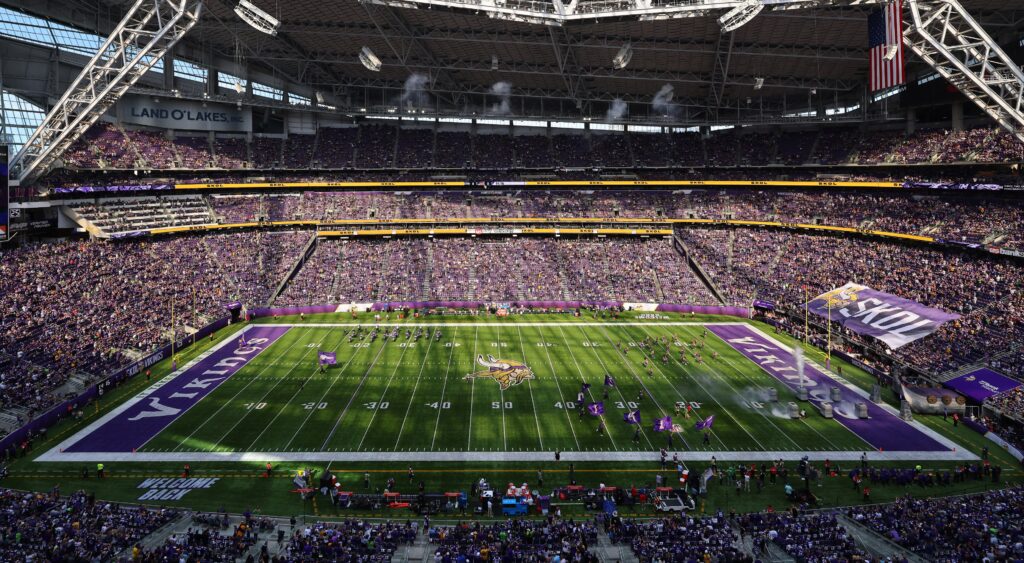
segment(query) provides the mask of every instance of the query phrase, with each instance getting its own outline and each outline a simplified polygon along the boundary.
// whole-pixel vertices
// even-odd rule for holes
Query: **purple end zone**
[[[830,400],[828,387],[840,387],[841,401],[833,402],[835,419],[875,448],[885,451],[950,451],[948,448],[896,416],[847,388],[833,381],[829,377],[813,366],[805,364],[805,375],[810,393],[810,401],[816,405]],[[791,350],[779,347],[747,325],[707,325],[708,329],[771,375],[795,391],[799,388],[800,383],[795,360]],[[854,406],[859,401],[867,404],[869,419],[860,419],[855,416]]]
[[[130,452],[140,447],[162,431],[182,414],[199,402],[287,332],[290,327],[270,327],[254,326],[245,332],[246,345],[240,348],[237,341],[229,341],[177,376],[137,400],[65,450],[69,452]]]

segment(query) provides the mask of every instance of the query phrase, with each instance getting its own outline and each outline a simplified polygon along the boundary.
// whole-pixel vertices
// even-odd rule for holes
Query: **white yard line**
[[[227,337],[222,341],[194,358],[175,371],[156,381],[150,386],[119,405],[101,417],[73,435],[55,446],[54,449],[63,450],[83,439],[125,411],[138,403],[200,362],[221,349],[235,342],[235,337],[242,335],[253,327],[249,325],[238,332]],[[179,417],[196,405],[199,401],[181,413]],[[148,439],[147,443],[161,433],[158,433]],[[275,343],[285,336],[283,334]]]
[[[357,450],[361,450],[366,437],[371,429],[377,413],[381,410],[380,406],[384,399],[388,390],[390,389],[390,385],[398,371],[401,367],[403,359],[409,348],[408,341],[406,341],[399,358],[391,375],[387,381],[385,387],[372,412],[370,421],[366,425],[366,427],[359,443],[356,448]]]
[[[406,412],[399,431],[396,438],[394,449],[397,451],[398,446],[408,418],[412,406],[415,399],[417,389],[432,346],[433,340],[430,334],[427,334],[426,338],[428,339],[428,347],[426,351],[410,397]]]
[[[295,345],[303,341],[303,338],[300,336],[286,348],[287,349],[274,360],[270,362],[264,367],[236,393],[231,398],[226,401],[211,415],[204,420],[183,440],[171,451],[177,451],[194,436],[198,431],[215,418],[232,402],[244,391],[264,374],[267,370],[280,364],[282,358],[286,357],[287,355]],[[212,393],[202,400],[195,404],[200,404],[214,394]],[[294,370],[294,365],[289,371]],[[240,368],[239,372],[243,371]]]
[[[473,415],[473,408],[476,378],[475,377],[471,379],[471,394],[468,429],[467,436],[467,450],[471,450],[472,427]],[[479,336],[479,328],[478,326],[474,336],[474,341],[473,352],[471,360],[471,365],[475,364],[476,360],[478,336]]]
[[[320,450],[325,450],[327,445],[333,437],[341,421],[351,406],[353,402],[365,383],[368,375],[380,357],[386,347],[387,339],[382,337],[382,343],[375,357],[365,371],[359,383],[350,396],[348,402],[336,420],[330,432],[321,446]]]
[[[36,458],[35,462],[67,462],[72,463],[95,462],[170,462],[174,463],[225,462],[271,462],[275,463],[294,462],[440,462],[520,462],[551,461],[554,452],[436,452],[424,451],[402,452],[156,452],[122,453],[90,452],[68,453],[53,449]],[[769,461],[778,459],[797,461],[805,457],[813,461],[860,461],[861,452],[857,451],[686,451],[678,453],[680,460],[707,462],[713,455],[720,461]],[[873,452],[869,454],[869,460],[902,462],[919,461],[976,461],[978,457],[967,450],[960,449],[956,451],[890,452]],[[562,451],[561,458],[563,462],[608,461],[621,462],[660,461],[657,451],[584,452]]]
[[[538,437],[540,448],[542,451],[544,449],[540,423],[537,408],[532,390],[532,380],[527,380],[526,382],[530,395],[533,412],[537,429]],[[517,328],[519,335],[520,345],[522,350],[523,362],[529,365],[526,353],[526,348],[524,343],[521,329]]]
[[[808,359],[807,364],[815,367],[824,375],[870,402],[870,393],[862,388],[843,378]],[[962,446],[916,420],[906,423],[950,449],[958,452],[964,450]],[[751,323],[734,323],[727,324],[742,324],[780,348],[792,351],[791,347],[786,346],[778,340],[762,331]],[[873,404],[900,419],[900,411],[883,401]]]
[[[551,370],[551,374],[554,380],[559,393],[560,399],[562,403],[562,410],[566,415],[577,449],[580,447],[572,422],[572,418],[569,413],[569,410],[566,406],[566,402],[558,381],[557,373],[553,365],[547,346],[543,346],[548,360],[548,364]],[[541,339],[544,341],[542,335]]]
[[[732,414],[716,396],[702,385],[678,359],[675,355],[669,353],[670,360],[678,364],[692,381],[706,393],[730,418],[734,420],[737,426],[741,429],[749,436],[763,449],[767,449],[746,427],[739,418]],[[655,360],[654,363],[659,372],[666,380],[670,386],[676,391],[680,398],[686,400],[678,389],[661,370]],[[725,446],[724,442],[712,428],[711,433]],[[647,330],[643,329],[645,335],[651,336]]]
[[[503,448],[508,451],[507,439],[505,403],[504,398],[504,391],[499,385],[499,394],[502,418],[502,428]],[[500,327],[497,330],[496,342],[498,346],[499,357],[501,357],[500,350],[501,352]]]
[[[451,348],[442,387],[440,400],[438,404],[437,415],[433,432],[430,449],[433,450],[436,439],[437,431],[441,414],[444,409],[440,407],[444,402],[446,388],[455,349],[456,349],[458,327],[456,326],[451,342]]]
[[[310,351],[319,349],[319,347],[327,337],[329,333],[317,342],[317,347],[307,347],[307,351],[303,353],[300,361],[292,365],[283,377],[279,378],[270,389],[269,389],[257,400],[250,402],[257,403],[262,403],[279,386],[282,381],[286,380],[291,373],[297,368],[305,363],[306,358]],[[232,424],[212,446],[212,449],[217,449],[222,441],[250,415],[255,409],[248,410]],[[246,388],[253,382],[251,380]],[[227,403],[221,407],[227,406]]]
[[[568,343],[565,337],[564,331],[560,326],[559,329],[562,339],[571,357],[582,380],[585,381],[585,377],[579,364],[575,357],[571,347]],[[605,434],[611,441],[613,448],[618,449],[604,414],[599,416],[601,421],[605,426]],[[592,403],[595,402],[593,392],[588,389]],[[603,374],[602,376],[602,385],[603,383]]]
[[[601,365],[605,374],[611,375],[613,373],[604,362],[593,346],[587,346],[586,348],[590,349],[592,353]],[[622,400],[623,405],[626,406],[627,410],[632,411],[633,409],[629,408],[629,402],[630,402],[622,392],[617,383],[614,387],[619,396]],[[651,448],[655,448],[655,447],[642,424],[636,425],[636,427],[640,429],[640,432]],[[591,342],[589,337],[580,327],[580,332],[587,342]],[[563,332],[563,340],[565,338]]]
[[[473,327],[534,327],[557,326],[655,326],[659,325],[672,326],[733,325],[737,322],[683,322],[679,321],[651,322],[613,322],[609,323],[593,322],[453,322],[449,323],[437,322],[407,322],[403,323],[391,322],[378,323],[370,321],[369,322],[337,323],[257,323],[252,326],[281,327],[302,327],[306,328],[325,327],[353,327],[360,326],[367,327],[372,326],[381,328],[438,327],[466,326]]]

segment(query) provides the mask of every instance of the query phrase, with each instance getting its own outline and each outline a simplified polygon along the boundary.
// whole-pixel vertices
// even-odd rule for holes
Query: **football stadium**
[[[660,562],[1024,562],[1024,2],[997,0],[0,0],[0,561],[107,562]]]

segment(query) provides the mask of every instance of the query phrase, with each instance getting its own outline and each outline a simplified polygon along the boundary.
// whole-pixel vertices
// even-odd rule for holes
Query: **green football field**
[[[495,322],[430,322],[400,325],[397,339],[385,336],[392,328],[386,322],[377,338],[371,339],[368,324],[356,333],[354,324],[321,325],[299,322],[212,392],[138,449],[139,453],[179,454],[180,459],[202,459],[201,453],[283,453],[344,452],[403,454],[418,460],[412,453],[449,452],[452,459],[480,452],[648,452],[665,447],[672,451],[697,452],[863,451],[871,446],[838,422],[818,416],[790,420],[783,405],[796,399],[794,392],[710,332],[700,322]],[[496,378],[466,376],[489,369],[478,362],[481,357],[523,365],[530,375],[511,378],[505,390]],[[585,381],[584,403],[603,402],[604,416],[582,413],[578,396]],[[655,417],[673,416],[678,432],[655,432],[652,427]],[[716,417],[707,442],[693,424],[710,414]],[[337,364],[320,370],[317,360],[319,351],[336,353]],[[625,423],[623,414],[638,409],[644,422],[637,426]],[[779,403],[764,401],[768,387],[777,390]],[[605,373],[613,377],[615,386],[604,386]],[[693,351],[701,352],[704,362],[694,362]],[[678,350],[685,349],[685,366]]]

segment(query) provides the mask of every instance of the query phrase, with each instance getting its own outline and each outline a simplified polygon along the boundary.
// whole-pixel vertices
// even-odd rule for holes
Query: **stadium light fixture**
[[[630,63],[633,53],[631,43],[627,43],[621,47],[612,61],[613,66],[616,70],[620,70],[626,67]]]
[[[359,54],[359,59],[363,66],[369,70],[376,72],[379,72],[382,66],[382,62],[369,47],[363,46]]]
[[[729,11],[718,19],[722,34],[734,31],[739,28],[748,23],[760,13],[764,7],[760,0],[747,0]]]
[[[491,70],[496,72],[499,68],[499,60],[497,56],[498,55],[492,55],[491,62]]]
[[[241,19],[258,31],[272,36],[276,36],[280,21],[263,10],[253,4],[248,0],[240,0],[234,10],[236,14]]]
[[[898,45],[888,45],[883,56],[885,61],[892,61],[896,56],[898,52]]]

